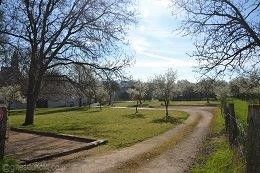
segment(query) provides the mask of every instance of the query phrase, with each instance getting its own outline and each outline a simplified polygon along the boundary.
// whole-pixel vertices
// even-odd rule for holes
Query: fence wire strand
[[[236,123],[238,131],[238,135],[235,139],[238,144],[239,150],[243,157],[245,157],[246,153],[245,152],[245,148],[247,136],[246,131],[244,126],[239,119],[232,116],[231,115],[229,112],[226,116],[227,116],[232,119],[234,119],[232,120]]]

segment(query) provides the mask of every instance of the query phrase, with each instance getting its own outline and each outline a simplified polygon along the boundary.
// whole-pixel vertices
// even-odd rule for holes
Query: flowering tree
[[[8,116],[10,116],[10,105],[15,101],[19,101],[23,102],[24,100],[20,91],[20,87],[17,85],[13,85],[15,86],[11,86],[1,87],[0,90],[0,100],[3,99],[7,105],[8,111]],[[4,155],[5,141],[7,137],[8,139],[8,132],[6,136],[6,132],[8,128],[9,130],[8,124],[8,123],[4,122],[6,123],[1,123],[1,130],[0,134],[2,139],[1,138],[0,151],[1,158],[0,159],[2,159],[3,153]],[[8,117],[7,120],[8,122]]]
[[[187,80],[181,80],[177,82],[177,88],[179,97],[180,96],[182,96],[182,98],[191,100],[195,95],[194,96],[195,90],[195,84],[190,82]]]
[[[135,82],[132,88],[128,89],[127,91],[132,99],[135,100],[136,100],[136,110],[135,114],[139,113],[138,112],[138,106],[141,105],[142,105],[144,99],[147,91],[148,89],[147,84],[139,80]]]
[[[163,100],[165,105],[166,113],[165,117],[167,121],[169,117],[168,108],[170,101],[174,96],[176,94],[177,90],[176,84],[177,72],[172,69],[168,69],[166,73],[161,75],[156,76],[154,80],[155,90],[155,95],[159,100]]]
[[[99,85],[99,87],[98,85],[95,91],[95,96],[98,102],[99,102],[100,110],[102,109],[102,106],[104,102],[105,101],[107,100],[109,96],[107,91],[106,90],[103,85]]]
[[[0,90],[0,97],[2,97],[2,99],[6,102],[8,109],[9,110],[10,110],[10,106],[13,102],[18,101],[23,102],[25,101],[22,95],[20,90],[20,86],[16,85],[14,85],[12,86],[1,87]]]
[[[202,79],[197,83],[198,91],[205,96],[208,104],[209,104],[209,99],[211,95],[213,95],[214,84],[214,80],[210,78],[205,78],[203,79]]]
[[[226,102],[227,99],[230,95],[230,87],[228,83],[224,81],[216,81],[215,83],[214,92],[216,95],[218,100],[220,100],[221,104],[222,107]]]
[[[257,101],[260,102],[260,70],[256,71],[251,73],[252,74],[246,75],[242,75],[230,81],[230,85],[232,96],[245,99],[251,102]]]

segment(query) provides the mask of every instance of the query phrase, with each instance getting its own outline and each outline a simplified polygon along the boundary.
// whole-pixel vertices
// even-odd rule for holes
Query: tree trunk
[[[112,104],[112,93],[110,93],[109,96],[109,106],[113,105]]]
[[[140,105],[144,104],[143,103],[141,99],[139,101]]]
[[[91,106],[91,100],[92,100],[89,96],[88,101],[88,107],[90,110]]]
[[[24,125],[24,126],[33,124],[34,120],[34,114],[36,102],[35,97],[33,93],[28,93],[27,96],[27,101],[26,114],[25,121],[23,125]],[[27,87],[30,88],[30,87],[31,86]]]
[[[208,93],[206,97],[207,101],[207,104],[209,104],[209,98]]]
[[[82,107],[82,98],[80,96],[79,101],[79,107]]]
[[[138,112],[138,101],[137,99],[136,108],[135,114],[139,113]]]
[[[11,104],[10,102],[6,103],[8,104],[7,109],[7,117],[9,117],[10,116]]]
[[[7,122],[7,111],[5,107],[0,107],[1,112],[0,127],[0,160],[4,158],[5,150],[5,142],[6,138]]]
[[[99,102],[100,110],[102,110],[102,104],[101,99]]]
[[[165,103],[166,113],[166,120],[168,120],[169,113],[168,112],[168,107],[169,101],[168,100],[166,101],[165,99]]]
[[[28,86],[27,95],[27,101],[26,114],[25,121],[23,125],[25,126],[28,125],[32,125],[34,122],[34,115],[36,104],[40,91],[41,84],[42,80],[42,77],[44,73],[39,73],[37,69],[30,67],[29,76]]]

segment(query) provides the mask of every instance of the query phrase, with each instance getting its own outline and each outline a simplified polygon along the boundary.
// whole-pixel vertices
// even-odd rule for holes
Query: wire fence
[[[235,147],[246,162],[247,172],[253,173],[257,173],[260,172],[260,105],[250,105],[248,108],[249,112],[247,116],[248,118],[248,123],[246,127],[245,127],[241,121],[237,118],[236,117],[234,109],[234,104],[229,103],[231,104],[222,104],[222,116],[223,116],[225,120],[226,132],[228,135],[230,146]]]
[[[237,128],[237,134],[234,138],[234,142],[238,148],[241,155],[245,158],[246,154],[246,151],[245,150],[247,137],[246,130],[245,128],[239,119],[235,117],[231,116],[231,115],[229,112],[227,116],[232,120],[230,121],[234,121],[234,124],[237,126],[233,128]],[[230,132],[232,133],[233,131],[231,130]],[[233,136],[236,134],[232,134]],[[232,143],[232,141],[229,142]]]

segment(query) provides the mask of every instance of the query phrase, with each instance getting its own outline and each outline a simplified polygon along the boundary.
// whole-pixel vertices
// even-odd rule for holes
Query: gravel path
[[[159,136],[154,137],[129,147],[124,148],[105,155],[97,156],[93,156],[86,159],[62,168],[56,170],[56,173],[60,172],[65,173],[80,173],[119,172],[153,172],[157,173],[170,172],[186,172],[192,164],[202,144],[203,139],[205,138],[208,132],[210,123],[213,116],[211,112],[215,108],[207,107],[179,107],[172,110],[179,110],[187,112],[190,114],[189,118],[183,123]],[[154,108],[149,108],[147,109],[151,110]]]

